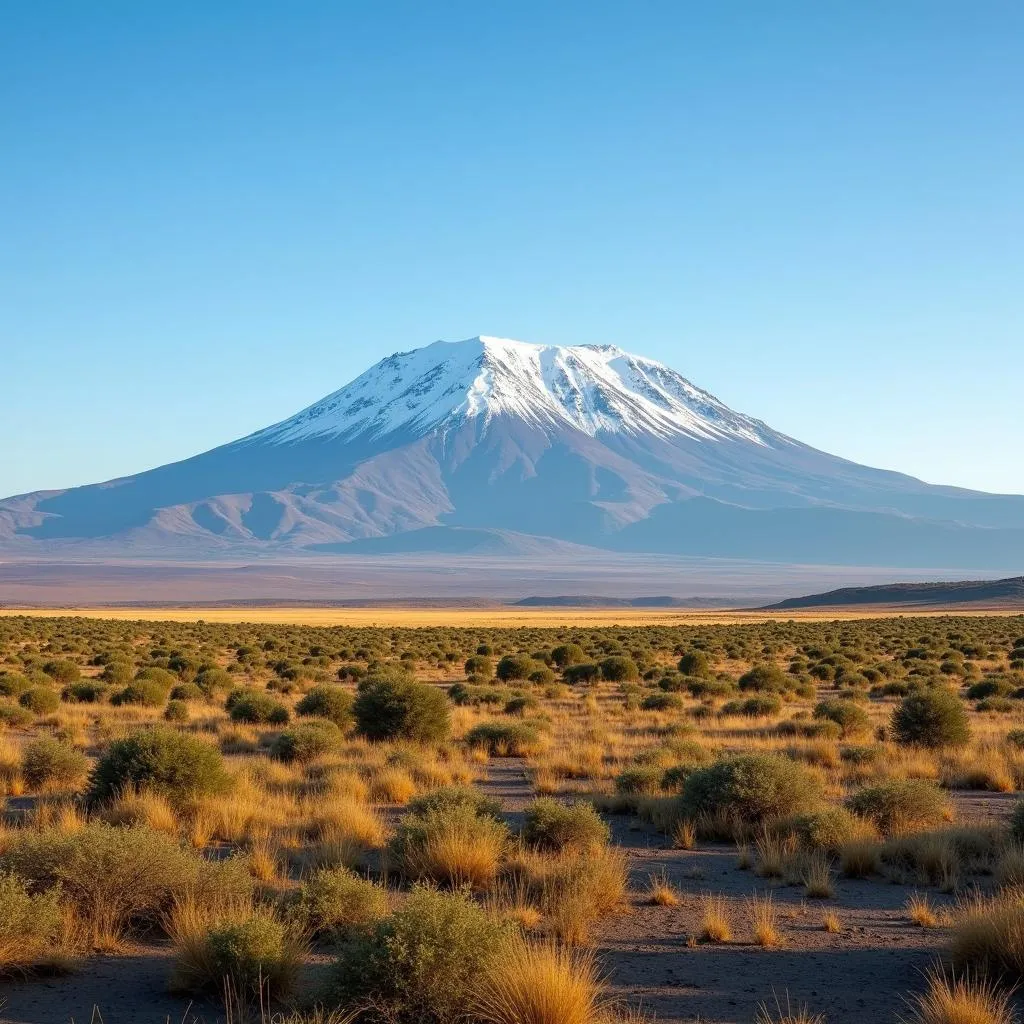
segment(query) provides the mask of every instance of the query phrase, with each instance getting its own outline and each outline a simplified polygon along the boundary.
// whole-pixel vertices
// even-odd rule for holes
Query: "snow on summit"
[[[439,341],[425,347],[387,357],[340,390],[286,420],[253,436],[263,440],[285,444],[315,437],[379,437],[398,431],[420,434],[470,418],[508,416],[544,427],[571,427],[593,436],[605,433],[651,434],[662,437],[681,435],[710,440],[740,439],[763,445],[776,435],[762,423],[734,412],[665,365],[607,345],[553,346],[482,336],[456,342]]]

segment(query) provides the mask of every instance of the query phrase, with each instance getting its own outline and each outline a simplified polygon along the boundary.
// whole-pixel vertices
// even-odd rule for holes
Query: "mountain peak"
[[[263,441],[290,443],[312,437],[380,437],[401,431],[419,435],[476,417],[512,416],[545,429],[570,428],[593,436],[616,433],[665,437],[683,435],[708,441],[741,440],[766,445],[783,439],[760,422],[735,412],[664,364],[631,354],[614,345],[545,345],[483,335],[455,342],[438,341],[421,348],[388,356],[348,385],[288,419],[253,436]]]

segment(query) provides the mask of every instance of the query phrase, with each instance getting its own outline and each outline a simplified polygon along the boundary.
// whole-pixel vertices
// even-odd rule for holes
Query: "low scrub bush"
[[[583,803],[565,805],[551,798],[541,798],[536,800],[526,809],[523,830],[523,838],[526,843],[538,849],[556,851],[572,850],[582,853],[591,853],[607,845],[610,837],[610,830],[591,804]]]
[[[265,692],[256,690],[243,690],[234,692],[227,700],[226,707],[232,721],[253,724],[286,724],[289,720],[290,716],[287,708]]]
[[[934,748],[965,745],[970,740],[970,728],[967,713],[963,703],[955,693],[943,686],[938,686],[908,694],[893,712],[891,726],[893,737],[897,742]]]
[[[25,880],[11,873],[0,874],[0,974],[6,975],[29,972],[40,969],[51,969],[61,964],[67,954],[65,921],[57,890],[39,893],[31,892]]]
[[[381,677],[367,676],[360,684],[353,708],[357,732],[373,741],[403,739],[422,743],[443,741],[448,736],[450,729],[449,703],[445,694],[439,688],[400,677]]]
[[[930,781],[918,779],[899,779],[861,789],[849,797],[846,803],[849,810],[858,815],[871,821],[884,836],[937,827],[945,818],[948,811],[946,798],[940,789]]]
[[[286,763],[297,762],[304,764],[340,749],[344,741],[343,733],[335,722],[325,719],[321,719],[303,723],[283,731],[271,744],[271,753],[273,757]]]
[[[465,738],[467,745],[484,749],[492,756],[527,757],[541,752],[545,745],[536,727],[526,723],[484,722],[476,726],[468,732]]]
[[[854,703],[848,700],[834,698],[821,701],[814,707],[814,718],[821,720],[830,721],[839,726],[841,737],[845,739],[867,734],[871,727],[871,722],[867,713]]]
[[[36,715],[50,714],[59,708],[60,699],[57,693],[48,687],[40,686],[34,686],[24,692],[19,696],[18,701],[21,706]]]
[[[293,917],[304,932],[316,936],[329,935],[336,939],[346,938],[363,931],[376,924],[388,915],[390,901],[387,891],[380,886],[344,868],[316,870],[303,881],[291,910]]]
[[[360,1019],[377,1024],[444,1024],[470,1018],[480,990],[480,980],[503,945],[510,928],[478,906],[463,892],[443,893],[425,886],[415,886],[402,906],[365,935],[351,940],[343,946],[334,970],[331,988],[332,1002],[347,1008],[364,1010]]]
[[[390,846],[393,863],[407,878],[424,879],[457,887],[483,888],[493,882],[508,841],[508,830],[506,824],[486,815],[480,816],[473,807],[462,803],[432,808],[420,813],[407,813],[400,822]]]
[[[310,690],[296,705],[296,713],[300,716],[312,716],[328,720],[343,730],[351,726],[354,720],[353,710],[354,698],[350,692],[337,685],[319,685]]]
[[[73,790],[83,784],[89,772],[90,761],[83,753],[51,737],[41,737],[26,744],[22,760],[22,774],[30,789],[37,791],[64,789]]]
[[[90,802],[99,803],[110,799],[128,787],[145,787],[165,793],[171,800],[182,801],[199,796],[221,793],[228,788],[229,780],[219,751],[200,740],[168,727],[159,727],[134,733],[123,739],[114,741],[100,758],[93,772],[89,793]]]
[[[750,754],[726,758],[692,772],[685,782],[680,799],[680,808],[684,817],[695,819],[704,814],[726,815],[747,826],[757,826],[768,819],[807,812],[816,809],[821,797],[820,780],[810,769],[786,758],[773,755]]]

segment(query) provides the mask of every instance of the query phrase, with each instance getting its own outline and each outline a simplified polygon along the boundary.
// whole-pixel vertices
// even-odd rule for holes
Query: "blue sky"
[[[930,481],[1024,493],[1024,4],[967,0],[571,3],[235,2],[40,2],[3,5],[0,27],[0,494],[91,482],[185,457],[290,415],[393,351],[483,333],[554,343],[611,342],[667,362],[730,404],[816,446],[862,462],[909,471]]]

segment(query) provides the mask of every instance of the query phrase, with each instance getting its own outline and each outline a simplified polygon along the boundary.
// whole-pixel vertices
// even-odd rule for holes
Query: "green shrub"
[[[308,763],[326,754],[339,750],[345,739],[340,728],[332,721],[321,719],[303,723],[282,732],[274,741],[271,747],[272,756],[284,762],[293,762]]]
[[[667,692],[650,693],[641,701],[640,706],[642,710],[665,711],[680,710],[684,705],[684,701],[677,693]]]
[[[106,664],[100,678],[103,683],[110,685],[123,686],[132,680],[136,671],[133,663],[124,661],[111,661]]]
[[[170,700],[167,705],[164,711],[163,718],[169,722],[186,722],[190,719],[190,714],[188,705],[185,701],[179,700]]]
[[[582,647],[577,644],[572,643],[557,646],[552,650],[551,655],[552,663],[561,669],[584,662],[586,658],[586,654]]]
[[[1013,839],[1019,843],[1024,844],[1024,799],[1020,799],[1016,801],[1010,820],[1010,833]]]
[[[496,671],[497,677],[503,681],[525,680],[529,678],[530,674],[538,668],[538,664],[529,655],[508,655],[500,659]]]
[[[537,728],[527,723],[483,722],[476,726],[467,733],[465,740],[470,747],[482,747],[492,756],[525,757],[538,752],[544,746]]]
[[[347,1008],[367,1008],[359,1019],[378,1024],[448,1024],[471,1017],[482,973],[496,953],[508,929],[461,892],[447,893],[416,885],[403,905],[366,935],[347,942],[334,969],[331,1001]]]
[[[436,810],[457,807],[469,807],[476,816],[503,820],[500,801],[488,797],[473,785],[441,787],[411,800],[407,806],[407,812],[411,814],[425,814]]]
[[[947,810],[946,798],[940,789],[931,781],[916,779],[899,779],[861,789],[849,797],[846,802],[848,808],[855,813],[872,821],[884,836],[936,827],[944,820]]]
[[[702,814],[724,813],[749,826],[755,826],[771,818],[803,813],[816,809],[821,797],[820,781],[807,767],[780,756],[764,754],[748,754],[724,758],[706,767],[698,768],[688,776],[680,798],[680,809],[685,817],[693,819]]]
[[[32,893],[26,881],[11,873],[0,874],[0,975],[18,974],[56,966],[61,961],[64,930],[64,919],[57,890],[39,893]]]
[[[203,689],[194,683],[182,683],[173,687],[170,692],[169,696],[171,700],[186,702],[197,701],[205,699],[206,695]]]
[[[19,705],[7,704],[0,704],[0,724],[13,728],[23,728],[31,724],[34,718],[31,711]]]
[[[341,939],[366,930],[387,916],[390,902],[387,891],[381,886],[362,878],[345,868],[317,870],[303,881],[291,912],[303,931],[314,936],[328,935],[336,939]]]
[[[144,683],[162,688],[166,696],[178,681],[177,677],[165,669],[155,666],[148,666],[141,669],[135,676],[135,682]]]
[[[934,687],[908,694],[892,713],[892,733],[897,742],[934,748],[965,745],[970,739],[970,727],[965,707],[956,694],[944,687]]]
[[[639,669],[631,657],[617,655],[606,658],[600,663],[601,674],[604,679],[614,682],[631,681],[639,678]]]
[[[803,845],[811,849],[822,850],[835,856],[845,844],[855,838],[862,829],[862,823],[848,809],[841,807],[829,807],[819,811],[786,819],[782,822],[779,832],[795,834]]]
[[[137,679],[124,688],[113,695],[111,703],[116,706],[129,705],[137,705],[149,707],[161,707],[167,698],[169,690],[156,681],[145,679]]]
[[[614,781],[616,793],[623,796],[656,794],[661,791],[663,779],[665,774],[662,769],[654,765],[629,768],[617,775]]]
[[[49,714],[57,710],[60,702],[58,694],[47,687],[37,686],[29,689],[22,693],[19,698],[20,705],[36,715]]]
[[[494,668],[492,659],[485,655],[473,655],[464,663],[464,670],[467,676],[473,676],[480,680],[485,680],[491,678],[494,674]]]
[[[89,772],[90,761],[83,753],[53,738],[42,737],[29,742],[24,749],[22,761],[22,774],[31,789],[37,791],[48,789],[75,789],[84,782]]]
[[[698,650],[692,650],[683,654],[678,663],[678,671],[686,676],[701,678],[710,678],[712,673],[710,660],[705,652]]]
[[[265,907],[257,907],[247,916],[216,923],[197,941],[179,942],[172,984],[173,989],[184,992],[221,994],[226,984],[245,1001],[255,1001],[268,991],[274,999],[289,995],[295,987],[304,951],[303,946],[289,927]]]
[[[59,659],[46,662],[42,667],[43,672],[59,684],[66,685],[78,679],[80,675],[80,669],[77,664],[65,659]]]
[[[61,693],[61,699],[69,703],[100,703],[105,699],[108,691],[106,684],[96,680],[80,680],[64,687]]]
[[[236,863],[211,864],[195,852],[182,848],[175,839],[142,825],[125,828],[92,821],[79,831],[43,830],[20,830],[0,857],[0,870],[13,871],[37,892],[57,891],[70,902],[88,929],[91,941],[114,941],[134,926],[147,930],[159,926],[176,898],[187,892],[209,896],[249,895],[252,881]]]
[[[310,690],[296,705],[296,713],[300,716],[312,716],[328,720],[333,723],[340,729],[346,729],[353,723],[353,708],[354,698],[350,692],[337,685],[319,685]]]
[[[610,836],[610,829],[591,804],[585,803],[566,805],[551,798],[541,797],[527,807],[524,818],[523,838],[526,843],[539,849],[556,851],[571,850],[584,854],[593,852],[608,844]]]
[[[864,710],[848,700],[834,699],[821,700],[814,708],[814,718],[821,720],[832,721],[839,726],[843,739],[863,734],[869,731],[871,726],[870,718]]]
[[[439,742],[447,738],[450,728],[449,703],[444,693],[436,687],[401,678],[368,676],[361,682],[353,708],[358,733],[373,741],[399,739],[421,742]]]
[[[290,717],[288,709],[265,692],[253,689],[234,692],[225,704],[232,721],[253,724],[286,724]]]
[[[503,710],[505,714],[512,715],[521,715],[528,711],[536,710],[539,706],[539,701],[534,697],[527,695],[517,695],[510,698],[504,705]]]
[[[114,741],[98,761],[93,773],[89,794],[90,803],[99,803],[110,799],[126,787],[146,787],[157,790],[173,800],[185,800],[196,796],[224,792],[229,782],[219,751],[198,739],[168,727],[157,727],[133,733],[124,739]]]
[[[572,664],[564,669],[563,676],[564,680],[570,684],[584,684],[593,682],[600,678],[600,669],[599,665],[591,663]]]
[[[19,673],[11,672],[4,672],[0,674],[0,696],[11,697],[18,697],[31,687],[31,683],[27,677]]]
[[[793,680],[775,665],[756,665],[740,677],[738,684],[740,690],[745,691],[770,692],[781,693],[790,689],[795,685]]]

